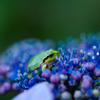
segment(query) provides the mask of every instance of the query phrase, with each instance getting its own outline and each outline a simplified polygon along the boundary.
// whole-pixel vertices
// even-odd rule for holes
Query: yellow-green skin
[[[31,72],[32,71],[40,67],[40,64],[41,66],[43,62],[44,63],[48,64],[48,63],[53,61],[60,56],[60,55],[59,51],[53,50],[54,49],[50,49],[46,51],[43,51],[39,53],[30,59],[30,60],[28,64],[27,70],[29,73],[29,68]]]

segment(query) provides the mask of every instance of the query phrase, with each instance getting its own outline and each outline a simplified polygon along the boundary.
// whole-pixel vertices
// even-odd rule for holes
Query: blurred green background
[[[100,0],[0,0],[0,52],[3,52],[8,46],[17,41],[20,40],[33,37],[41,39],[41,40],[49,38],[53,39],[56,41],[60,39],[61,40],[66,40],[64,39],[68,36],[78,37],[79,38],[80,33],[84,33],[83,32],[87,33],[92,32],[96,32],[100,31]],[[8,99],[6,100],[11,100],[9,99]]]
[[[69,36],[78,37],[79,37],[80,33],[84,32],[87,33],[92,32],[96,32],[100,31],[100,0],[0,0],[0,52],[1,52],[7,48],[8,46],[17,41],[20,40],[27,38],[35,37],[41,39],[51,38],[52,39],[57,40],[62,39],[60,40],[65,40],[65,37]]]

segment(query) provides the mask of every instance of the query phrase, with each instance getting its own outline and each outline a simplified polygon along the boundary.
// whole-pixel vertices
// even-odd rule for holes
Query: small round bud
[[[7,67],[8,66],[2,65],[1,64],[0,71],[1,74],[6,74],[8,72]]]
[[[12,86],[13,91],[14,90],[18,90],[18,83],[13,83]]]
[[[83,78],[83,80],[87,80],[91,82],[92,80],[92,78],[88,75],[84,75]]]
[[[89,71],[93,71],[95,69],[96,65],[92,62],[88,62],[85,64],[85,68]]]
[[[63,84],[61,84],[61,86],[60,84],[58,88],[59,92],[64,92],[66,90],[66,86]]]
[[[71,94],[68,92],[63,92],[61,95],[61,99],[64,100],[70,100],[71,98]]]
[[[66,75],[61,74],[60,76],[60,80],[64,81],[68,79],[68,76]]]
[[[5,90],[3,86],[0,86],[0,94],[4,94],[5,92]]]
[[[68,81],[68,82],[70,86],[74,86],[76,82],[76,81],[72,79]]]
[[[99,68],[95,68],[94,71],[94,75],[98,77],[100,77],[100,69]]]
[[[87,80],[83,80],[81,84],[81,88],[83,89],[87,89],[91,86],[91,82]]]
[[[82,95],[81,91],[77,90],[76,92],[75,90],[74,97],[75,99],[79,99],[83,96]]]
[[[71,75],[74,80],[78,80],[81,79],[81,75],[82,76],[80,72],[78,71],[73,71]]]
[[[99,90],[98,89],[94,89],[92,92],[94,97],[98,97],[99,95]]]
[[[9,91],[11,88],[11,84],[9,82],[5,82],[3,85],[3,86],[5,90],[5,91]]]
[[[51,71],[48,69],[47,69],[43,71],[41,75],[42,77],[48,79],[51,75]]]
[[[93,46],[93,49],[96,49],[96,46]]]
[[[60,79],[59,75],[55,74],[53,75],[51,75],[50,80],[52,83],[57,83],[61,80]]]

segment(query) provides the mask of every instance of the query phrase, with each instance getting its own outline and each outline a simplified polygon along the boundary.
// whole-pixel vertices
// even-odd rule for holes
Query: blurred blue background
[[[65,40],[66,37],[70,36],[79,38],[80,33],[86,32],[85,33],[93,32],[97,33],[96,32],[100,31],[100,1],[98,0],[0,0],[0,52],[2,52],[9,46],[16,41],[28,38],[38,38],[42,40],[48,38],[53,39],[56,41],[60,39],[61,40]],[[15,94],[13,96],[12,92],[11,95],[5,94],[3,97],[7,98],[7,100],[10,100]]]

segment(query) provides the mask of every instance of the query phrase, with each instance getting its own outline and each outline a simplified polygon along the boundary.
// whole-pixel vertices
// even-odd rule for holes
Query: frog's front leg
[[[48,64],[44,63],[41,64],[41,69],[42,71],[48,68],[49,67]]]

